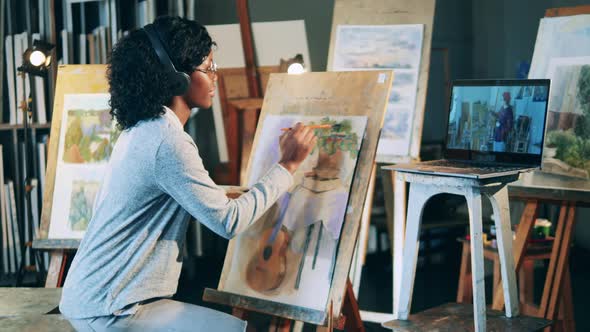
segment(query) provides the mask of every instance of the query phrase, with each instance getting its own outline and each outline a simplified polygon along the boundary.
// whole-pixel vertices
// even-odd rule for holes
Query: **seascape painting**
[[[422,45],[422,32],[421,25],[395,25],[373,26],[360,26],[344,25],[338,27],[334,61],[334,68],[363,69],[397,69],[412,70],[417,69],[420,63],[420,59],[414,56],[421,53]]]
[[[287,304],[320,310],[325,310],[329,293],[341,230],[347,209],[350,190],[367,121],[367,116],[335,116],[269,115],[259,125],[259,139],[251,164],[256,166],[249,172],[248,185],[253,185],[280,159],[279,140],[282,128],[292,127],[295,123],[331,125],[330,128],[317,129],[318,143],[310,155],[303,163],[294,176],[294,183],[290,190],[254,225],[236,239],[235,248],[226,282],[225,291]]]
[[[415,109],[418,81],[424,35],[424,25],[418,24],[410,25],[383,25],[372,26],[342,25],[338,26],[334,52],[333,71],[344,71],[388,69],[394,69],[394,78],[390,94],[385,121],[377,150],[377,161],[384,162],[396,157],[409,156]]]

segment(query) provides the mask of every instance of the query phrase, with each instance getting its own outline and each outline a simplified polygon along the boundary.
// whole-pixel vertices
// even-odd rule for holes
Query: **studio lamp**
[[[26,50],[23,55],[23,62],[22,66],[18,68],[18,71],[30,74],[36,76],[44,76],[47,72],[52,60],[51,52],[54,47],[55,46],[51,44],[40,40],[35,40],[32,47]]]
[[[32,113],[30,105],[32,99],[26,97],[26,75],[29,74],[29,81],[32,92],[34,85],[33,76],[38,76],[45,77],[51,64],[52,59],[51,55],[54,45],[40,40],[35,40],[32,47],[27,49],[23,54],[23,59],[22,64],[17,70],[22,79],[23,85],[23,93],[21,102],[19,106],[23,113],[23,139],[24,143],[23,160],[23,176],[24,182],[21,191],[23,199],[22,203],[23,219],[31,222],[32,218],[30,207],[30,196],[31,188],[28,174],[29,146],[28,137],[29,123],[32,118]],[[21,261],[21,265],[18,270],[16,284],[19,285],[22,275],[24,260],[26,253],[26,244],[23,242]],[[21,229],[20,234],[23,234]]]
[[[281,59],[280,68],[280,72],[286,72],[289,74],[301,74],[305,72],[305,70],[303,58],[302,54],[297,54],[296,56],[290,59],[286,60]]]

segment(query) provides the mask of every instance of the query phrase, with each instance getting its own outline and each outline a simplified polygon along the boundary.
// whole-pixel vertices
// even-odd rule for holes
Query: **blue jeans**
[[[143,332],[152,331],[205,331],[209,332],[216,331],[242,332],[246,331],[246,322],[228,314],[211,309],[190,304],[175,301],[167,299],[163,299],[152,302],[138,305],[136,312],[131,314],[118,316],[116,315],[97,317],[85,319],[72,319],[68,320],[77,331],[85,332],[120,331],[139,331]]]

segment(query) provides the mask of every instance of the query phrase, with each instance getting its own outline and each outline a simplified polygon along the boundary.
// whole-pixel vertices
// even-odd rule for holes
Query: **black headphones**
[[[143,29],[146,33],[150,41],[152,46],[165,70],[168,82],[171,86],[173,95],[178,96],[184,95],[188,90],[190,83],[190,76],[183,72],[178,71],[175,67],[166,50],[164,39],[158,30],[157,27],[152,24],[148,24]]]

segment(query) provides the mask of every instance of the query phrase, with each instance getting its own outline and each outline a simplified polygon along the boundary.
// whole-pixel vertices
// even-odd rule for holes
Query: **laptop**
[[[533,80],[459,80],[453,82],[447,125],[447,135],[443,151],[444,159],[410,164],[395,164],[391,169],[414,173],[481,179],[513,175],[540,168],[542,159],[546,120],[547,116],[550,80],[542,79]]]

